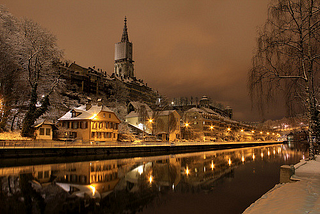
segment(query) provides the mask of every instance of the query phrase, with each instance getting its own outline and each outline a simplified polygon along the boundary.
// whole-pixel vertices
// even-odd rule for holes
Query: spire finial
[[[125,15],[124,23],[123,34],[122,35],[121,42],[129,42],[127,28],[127,19]]]

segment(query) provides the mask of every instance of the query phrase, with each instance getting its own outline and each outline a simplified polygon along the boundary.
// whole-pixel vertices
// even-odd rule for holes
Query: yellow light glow
[[[245,162],[245,157],[242,155],[241,161],[244,162]]]
[[[214,127],[212,126],[210,126],[211,131]]]
[[[253,130],[250,132],[255,133],[255,131]]]
[[[261,152],[261,158],[265,157],[264,156],[263,152]]]
[[[275,133],[272,133],[272,135],[275,135]]]
[[[268,135],[271,133],[267,132],[267,136]]]
[[[253,153],[252,158],[254,161],[255,159],[255,155]]]
[[[98,115],[96,114],[94,114],[90,119],[96,119],[94,118]]]
[[[149,178],[149,183],[151,184],[153,181],[153,176],[151,174]]]
[[[211,165],[211,166],[212,171],[215,167],[214,163],[213,162],[212,160]]]
[[[261,134],[263,134],[262,130],[260,133]]]
[[[270,156],[270,151],[268,149],[268,156]]]
[[[185,171],[186,175],[189,175],[190,171],[189,172],[188,166]]]
[[[92,191],[92,195],[95,196],[96,188],[94,186],[90,185],[89,187]]]
[[[149,123],[152,123],[153,121],[153,119],[149,119]]]
[[[230,131],[231,129],[232,128],[227,128],[227,131]]]
[[[230,158],[229,157],[228,164],[230,167],[232,163],[232,162]]]
[[[241,132],[244,132],[243,128],[242,130],[241,128]]]
[[[187,123],[185,123],[185,127],[188,127],[190,125]]]

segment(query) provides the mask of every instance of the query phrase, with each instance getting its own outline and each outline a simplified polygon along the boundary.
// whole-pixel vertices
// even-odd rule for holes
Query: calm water
[[[268,146],[184,154],[148,157],[143,157],[68,163],[7,167],[0,168],[0,180],[1,188],[0,213],[149,213],[241,213],[253,202],[279,182],[280,166],[284,164],[293,164],[306,157],[308,151],[304,148],[295,148],[291,145],[287,146],[281,145]]]

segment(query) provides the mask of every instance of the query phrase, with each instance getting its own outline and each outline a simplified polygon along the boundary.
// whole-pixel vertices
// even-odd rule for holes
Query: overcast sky
[[[56,0],[52,1],[36,0],[1,0],[0,4],[4,4],[15,17],[26,17],[34,20],[57,36],[59,47],[64,50],[66,59],[73,61],[84,67],[95,66],[102,69],[111,75],[113,71],[114,55],[114,44],[120,42],[124,23],[124,17],[127,17],[129,39],[133,44],[133,57],[135,61],[135,74],[137,78],[142,79],[161,94],[166,95],[170,98],[182,96],[201,97],[205,95],[215,101],[233,107],[234,119],[244,121],[258,121],[262,119],[256,110],[252,110],[247,88],[248,71],[251,65],[251,59],[255,47],[258,27],[264,23],[267,17],[267,10],[270,0],[165,0],[158,1],[146,0]],[[277,112],[273,111],[266,115],[265,119],[274,119],[283,117],[285,113],[277,108]]]

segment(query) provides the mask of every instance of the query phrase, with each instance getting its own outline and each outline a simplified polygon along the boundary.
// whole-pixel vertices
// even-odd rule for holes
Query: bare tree
[[[23,19],[20,24],[21,32],[24,37],[25,46],[21,56],[22,60],[22,64],[25,71],[25,78],[27,79],[31,89],[30,95],[29,108],[23,121],[22,132],[22,136],[31,136],[33,135],[31,127],[37,119],[47,111],[49,104],[49,97],[55,87],[58,83],[59,77],[59,72],[55,68],[54,64],[59,62],[62,56],[62,52],[58,48],[55,37],[49,32],[38,24],[28,19]],[[40,105],[37,106],[38,102],[40,98]]]
[[[0,131],[5,131],[7,123],[11,113],[11,111],[18,102],[24,100],[26,88],[21,76],[22,70],[20,57],[22,42],[23,40],[20,35],[20,31],[17,19],[10,14],[5,7],[0,5],[0,96],[1,102],[0,115]]]
[[[320,14],[320,2],[315,0],[274,0],[269,8],[268,18],[265,24],[259,33],[256,52],[253,58],[253,66],[249,73],[249,87],[252,100],[257,103],[259,109],[263,112],[266,103],[275,98],[279,92],[284,92],[285,97],[288,109],[292,109],[295,104],[299,104],[305,109],[309,119],[309,131],[310,157],[314,159],[313,143],[312,141],[315,137],[315,131],[318,111],[316,107],[318,105],[316,88],[319,84],[319,79],[318,75],[319,65]]]

